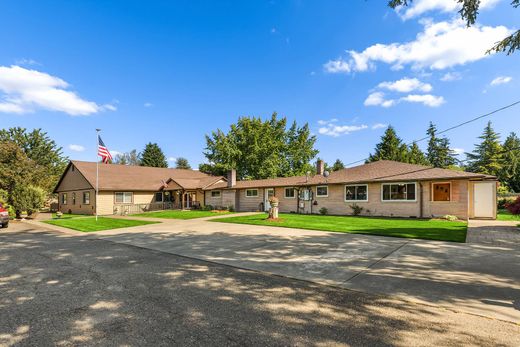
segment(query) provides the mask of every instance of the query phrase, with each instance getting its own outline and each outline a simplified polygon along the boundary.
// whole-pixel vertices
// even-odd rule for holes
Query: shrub
[[[520,213],[520,195],[514,202],[510,203],[507,204],[506,207],[509,212],[514,215],[519,215]]]
[[[360,206],[356,204],[352,204],[354,205],[350,205],[351,210],[352,209],[354,217],[355,216],[356,216],[360,215],[363,210],[363,207]]]
[[[3,190],[0,189],[0,205],[8,212],[10,217],[13,218],[15,217],[15,211],[13,207],[7,203],[8,199],[8,195],[7,191]]]
[[[326,207],[322,207],[321,209],[320,207],[319,213],[322,215],[327,215],[328,213],[328,209]]]
[[[45,201],[45,193],[43,189],[33,186],[29,186],[21,185],[14,188],[11,198],[13,202],[13,206],[17,217],[20,217],[22,211],[27,211],[28,215],[30,215],[35,212],[39,210],[43,205]]]
[[[235,209],[233,205],[229,205],[231,206],[228,206],[227,210],[230,212],[235,212]]]
[[[442,217],[448,221],[456,221],[459,219],[456,216],[452,215],[446,215]]]
[[[203,209],[206,211],[210,211],[214,209],[213,206],[208,204],[209,205],[205,205]]]
[[[510,197],[506,197],[502,198],[499,198],[497,202],[497,208],[500,209],[506,209],[508,204],[510,204],[514,202],[515,201],[514,198]]]

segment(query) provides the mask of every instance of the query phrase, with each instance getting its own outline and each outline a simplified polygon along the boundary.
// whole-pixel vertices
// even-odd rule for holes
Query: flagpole
[[[99,173],[99,155],[98,151],[99,145],[99,133],[102,129],[96,129],[96,177],[95,206],[95,211],[96,223],[98,220],[98,193]]]

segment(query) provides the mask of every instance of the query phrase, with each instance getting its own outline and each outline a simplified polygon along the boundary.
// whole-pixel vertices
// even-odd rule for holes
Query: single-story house
[[[207,175],[197,171],[114,165],[99,165],[99,214],[119,213],[123,209],[136,204],[171,203],[171,208],[189,208],[195,206],[233,207],[238,211],[256,211],[269,209],[269,197],[276,196],[279,200],[280,212],[316,214],[324,207],[328,214],[341,215],[352,214],[354,204],[362,208],[361,215],[425,218],[452,215],[465,220],[472,218],[496,218],[496,198],[497,178],[487,175],[383,160],[329,173],[324,171],[324,162],[317,161],[317,175],[312,175],[256,180],[237,181],[235,171],[231,170],[226,177]],[[72,161],[54,191],[59,194],[60,210],[81,212],[85,207],[74,207],[77,203],[71,195],[89,191],[92,195],[95,182],[95,163]]]

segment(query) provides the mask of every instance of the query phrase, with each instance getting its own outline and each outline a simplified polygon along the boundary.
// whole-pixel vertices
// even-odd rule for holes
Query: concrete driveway
[[[519,323],[520,319],[520,244],[497,245],[480,243],[464,244],[337,233],[273,227],[218,223],[202,219],[189,220],[165,220],[159,224],[94,233],[88,236],[114,242],[233,266],[375,294],[384,294],[393,297]]]

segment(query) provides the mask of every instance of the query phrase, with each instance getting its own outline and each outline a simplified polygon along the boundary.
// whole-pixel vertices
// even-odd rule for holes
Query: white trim
[[[316,198],[325,198],[329,196],[329,192],[328,185],[319,185],[321,186],[316,186],[315,193],[316,191]],[[324,186],[327,190],[327,194],[325,195],[318,195],[318,188],[323,188]]]
[[[287,199],[295,199],[297,195],[297,191],[295,187],[284,187],[284,198]],[[293,196],[291,197],[287,196],[286,191],[287,193],[287,189],[292,189],[293,191]]]
[[[400,182],[382,183],[381,186],[381,202],[385,203],[388,202],[417,202],[417,182],[413,181],[409,182]],[[407,185],[409,184],[414,184],[415,190],[415,198],[414,200],[402,199],[394,200],[392,199],[388,200],[384,200],[383,197],[383,187],[386,185]],[[390,192],[390,197],[391,195],[391,190]]]
[[[343,194],[344,202],[349,202],[353,203],[358,202],[368,202],[368,184],[348,184],[344,185],[344,190]],[[348,186],[350,187],[355,186],[365,186],[366,188],[366,199],[364,200],[347,200],[346,197],[346,187]]]
[[[453,189],[452,181],[443,181],[445,182],[439,181],[432,182],[434,181],[432,181],[430,185],[430,202],[443,203],[448,203],[453,202],[453,198],[452,193],[453,192],[452,187]],[[436,184],[449,184],[450,186],[450,190],[449,192],[450,196],[448,201],[444,200],[442,201],[438,201],[434,200],[434,191],[433,186]]]
[[[255,198],[259,197],[259,193],[258,189],[245,189],[245,197],[248,198]],[[248,196],[247,192],[249,191],[256,191],[256,195],[252,195]]]

